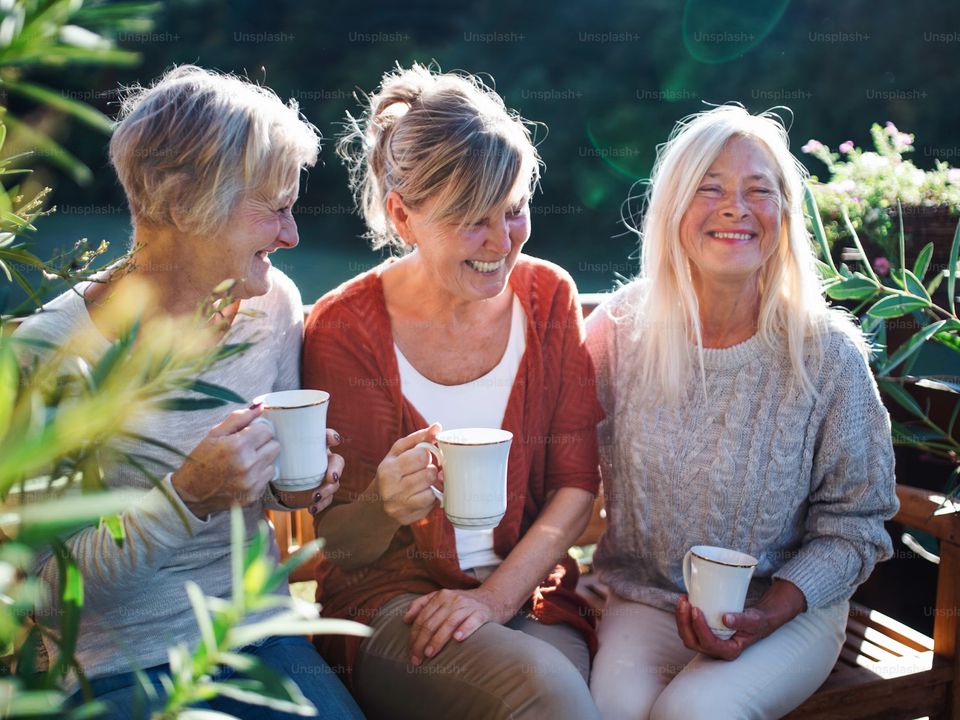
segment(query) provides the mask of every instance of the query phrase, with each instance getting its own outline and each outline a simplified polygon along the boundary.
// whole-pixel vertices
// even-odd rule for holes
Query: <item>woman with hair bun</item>
[[[751,115],[740,107],[727,104],[685,119],[660,151],[651,179],[643,224],[641,275],[609,298],[588,320],[588,345],[596,363],[599,393],[607,418],[599,428],[607,524],[593,561],[610,592],[599,630],[599,649],[591,680],[591,689],[604,719],[776,718],[795,708],[827,678],[843,644],[850,595],[892,548],[882,523],[896,511],[890,423],[867,364],[865,339],[847,315],[829,308],[821,292],[802,209],[803,167],[790,153],[786,131],[773,115]],[[682,564],[685,553],[694,545],[714,545],[750,554],[758,560],[744,612],[724,614],[718,637],[685,593]]]
[[[331,507],[317,513],[317,534],[325,538],[325,560],[318,566],[318,596],[326,615],[370,623],[375,634],[361,643],[329,637],[323,647],[335,665],[342,663],[368,716],[394,719],[424,717],[442,707],[447,718],[596,718],[587,683],[593,636],[592,613],[575,591],[579,570],[566,551],[587,524],[599,481],[596,426],[602,414],[593,392],[593,370],[585,348],[580,306],[572,279],[557,266],[521,254],[531,230],[528,203],[539,178],[539,160],[524,122],[474,76],[438,72],[416,65],[386,75],[360,121],[352,120],[340,147],[375,248],[392,247],[400,254],[320,298],[306,324],[304,366],[306,385],[332,391],[331,422],[342,432],[346,467]],[[499,427],[512,432],[505,517],[493,531],[464,531],[451,526],[429,488],[439,475],[430,453],[416,444],[434,439],[440,428]]]

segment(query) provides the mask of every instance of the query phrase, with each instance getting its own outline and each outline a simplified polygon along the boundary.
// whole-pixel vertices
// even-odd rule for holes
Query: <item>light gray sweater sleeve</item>
[[[76,560],[84,578],[85,604],[96,608],[103,603],[119,604],[139,594],[144,581],[153,576],[172,554],[183,549],[195,534],[207,524],[208,520],[200,520],[188,509],[174,489],[169,473],[158,487],[149,490],[120,516],[126,540],[119,546],[104,525],[84,529],[65,540],[65,544]],[[59,566],[49,550],[38,557],[41,577],[53,588],[58,587]]]
[[[835,336],[824,358],[833,382],[824,389],[824,398],[828,404],[818,435],[812,472],[809,505],[802,544],[796,556],[786,562],[774,576],[792,582],[804,593],[808,607],[823,607],[849,598],[860,583],[867,579],[876,563],[892,556],[892,543],[882,524],[896,513],[899,505],[895,492],[894,460],[889,417],[880,399],[876,384],[864,359],[851,341],[844,336]]]

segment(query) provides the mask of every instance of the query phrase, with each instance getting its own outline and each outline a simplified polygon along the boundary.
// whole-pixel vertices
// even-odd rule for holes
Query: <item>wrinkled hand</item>
[[[747,608],[741,613],[725,613],[722,622],[728,627],[736,631],[732,637],[726,640],[717,637],[710,629],[702,612],[691,605],[686,595],[682,595],[676,606],[676,619],[679,636],[687,648],[722,660],[735,660],[749,646],[773,632],[776,628],[770,615],[764,610],[758,607]]]
[[[258,502],[274,474],[274,464],[280,453],[280,446],[269,427],[262,423],[250,423],[263,412],[261,405],[230,413],[224,420],[209,431],[207,435],[194,449],[183,464],[172,476],[172,483],[177,493],[195,516],[203,518],[210,514],[228,509],[233,505],[248,506]]]
[[[330,448],[335,447],[342,442],[340,435],[335,430],[327,429],[326,433],[328,462],[326,474],[321,484],[311,489],[291,492],[278,490],[274,487],[274,493],[281,503],[292,509],[308,508],[311,515],[316,515],[331,504],[334,495],[340,487],[339,481],[345,466],[344,459],[339,455],[330,452]]]
[[[461,642],[487,622],[506,623],[515,613],[517,609],[504,606],[493,593],[481,587],[470,590],[441,590],[416,598],[403,618],[404,623],[412,623],[410,639],[410,663],[418,667],[425,658],[430,658],[438,654],[451,638]]]
[[[435,423],[426,428],[415,432],[396,441],[378,468],[372,489],[384,513],[398,524],[406,526],[426,516],[434,506],[436,499],[429,486],[437,482],[438,470],[429,451],[415,446],[421,442],[433,442],[442,427]]]

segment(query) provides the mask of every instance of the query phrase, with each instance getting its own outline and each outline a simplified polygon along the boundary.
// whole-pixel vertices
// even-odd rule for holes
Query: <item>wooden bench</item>
[[[940,540],[940,557],[934,620],[934,637],[930,638],[887,616],[854,603],[851,607],[844,649],[829,678],[813,696],[786,717],[790,720],[906,720],[926,716],[934,720],[960,719],[960,666],[957,662],[958,628],[957,615],[960,611],[960,506],[942,505],[942,496],[900,484],[896,490],[902,506],[893,521],[931,533]],[[312,518],[305,510],[294,513],[271,513],[282,556],[286,556],[314,537]],[[582,577],[580,591],[601,610],[607,593],[593,574]],[[577,545],[595,544],[602,533],[604,522],[598,501],[593,519]],[[290,577],[292,582],[314,579],[312,567],[302,567]]]

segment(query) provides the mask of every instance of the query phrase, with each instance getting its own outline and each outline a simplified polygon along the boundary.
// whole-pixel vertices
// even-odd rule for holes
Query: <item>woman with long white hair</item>
[[[681,121],[659,153],[646,197],[640,275],[605,302],[588,320],[588,345],[596,365],[599,395],[607,417],[600,427],[601,462],[608,522],[594,561],[611,593],[599,628],[599,647],[590,687],[604,718],[777,718],[796,707],[826,679],[842,647],[850,595],[892,548],[882,522],[897,510],[889,420],[868,367],[866,342],[848,315],[830,308],[823,298],[801,207],[805,171],[789,151],[786,129],[772,114],[752,115],[739,106],[725,104]],[[686,595],[681,564],[685,553],[694,545],[721,546],[758,558],[744,611],[722,616],[730,638],[717,637]]]

